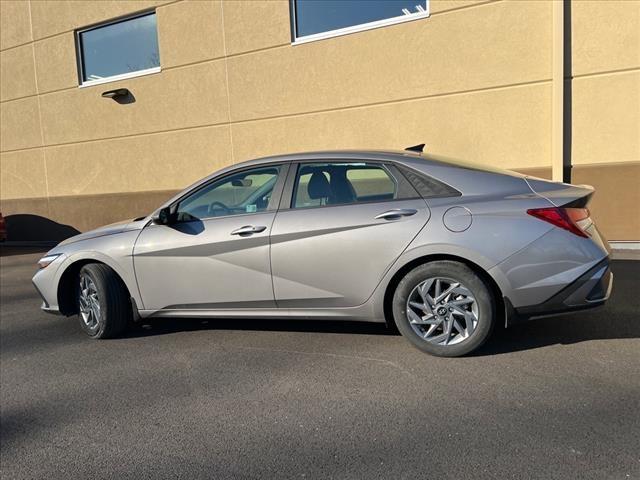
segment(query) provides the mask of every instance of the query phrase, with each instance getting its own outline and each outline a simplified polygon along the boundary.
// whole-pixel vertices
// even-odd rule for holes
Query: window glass
[[[248,170],[227,176],[204,187],[180,202],[177,208],[177,221],[187,221],[212,217],[255,213],[267,210],[275,184],[277,180],[280,168],[278,165]]]
[[[78,33],[78,43],[82,74],[82,82],[95,81],[118,75],[136,72],[158,67],[160,63],[155,12],[145,15],[89,29]]]
[[[423,198],[432,198],[443,197],[460,196],[461,192],[452,187],[422,173],[417,172],[405,167],[399,167],[402,173]]]
[[[377,196],[382,195],[392,199],[396,189],[396,185],[387,172],[381,168],[375,167],[363,167],[365,168],[351,169],[347,169],[346,177],[353,187],[358,198],[365,198],[372,195]]]
[[[292,0],[295,13],[295,30],[297,38],[341,29],[358,25],[365,25],[372,22],[389,19],[406,19],[414,16],[427,14],[427,0]]]
[[[399,198],[397,182],[387,169],[381,165],[362,163],[318,163],[300,165],[297,176],[293,207],[297,208],[365,202],[384,201]]]

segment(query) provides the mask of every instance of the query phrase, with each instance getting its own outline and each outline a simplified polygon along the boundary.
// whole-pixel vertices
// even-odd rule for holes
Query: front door
[[[360,162],[354,163],[332,162],[328,163],[303,163],[298,166],[294,185],[284,189],[291,191],[291,203],[277,213],[271,233],[271,257],[275,297],[278,307],[291,308],[350,307],[363,304],[371,295],[387,270],[429,220],[430,213],[426,203],[399,171],[392,166],[376,163]]]
[[[269,237],[273,222],[281,184],[285,169],[280,165],[268,165],[235,172],[200,187],[180,200],[175,207],[175,221],[170,225],[149,224],[140,234],[134,248],[134,266],[145,310],[177,310],[275,307],[269,256]]]

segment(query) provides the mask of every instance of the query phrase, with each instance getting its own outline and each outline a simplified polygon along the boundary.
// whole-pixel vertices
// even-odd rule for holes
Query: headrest
[[[331,189],[328,181],[324,173],[320,171],[315,171],[311,176],[307,187],[308,193],[310,199],[317,199],[326,198],[331,195]]]

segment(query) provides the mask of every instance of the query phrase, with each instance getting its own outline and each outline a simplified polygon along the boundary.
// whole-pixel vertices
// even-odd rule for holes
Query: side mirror
[[[174,222],[174,216],[171,212],[171,208],[172,207],[168,206],[161,209],[158,213],[153,219],[154,223],[162,225],[168,225]]]

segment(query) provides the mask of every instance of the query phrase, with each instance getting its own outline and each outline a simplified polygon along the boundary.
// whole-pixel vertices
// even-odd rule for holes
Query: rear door
[[[386,271],[429,220],[430,212],[425,202],[401,173],[393,166],[375,162],[333,162],[303,163],[291,167],[281,205],[271,230],[271,257],[274,292],[278,307],[302,308],[347,307],[361,305],[369,298]]]

